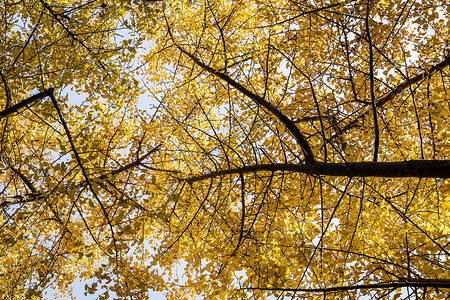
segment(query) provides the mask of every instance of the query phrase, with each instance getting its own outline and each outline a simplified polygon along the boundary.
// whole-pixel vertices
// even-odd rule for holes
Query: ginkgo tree
[[[220,1],[37,1],[3,2],[2,77],[1,207],[0,292],[10,298],[42,298],[49,286],[69,296],[72,281],[89,278],[85,294],[100,293],[99,299],[147,299],[150,291],[163,291],[169,299],[204,299],[325,298],[446,298],[450,288],[449,265],[450,125],[449,121],[450,5],[445,1]]]
[[[1,36],[1,125],[0,162],[2,173],[0,186],[1,228],[0,298],[13,299],[27,299],[40,298],[47,287],[54,286],[66,294],[69,285],[76,278],[103,277],[101,270],[108,271],[99,264],[109,257],[116,261],[116,267],[111,267],[118,275],[123,271],[118,267],[126,249],[132,246],[125,237],[119,238],[123,230],[132,230],[119,220],[131,214],[133,209],[119,210],[119,206],[129,207],[130,189],[125,195],[121,188],[130,185],[129,171],[159,148],[157,139],[147,142],[149,129],[135,130],[141,120],[134,105],[140,92],[137,81],[131,75],[137,67],[133,65],[137,47],[142,41],[136,34],[138,29],[137,18],[148,19],[149,30],[153,14],[162,8],[158,5],[148,6],[138,2],[120,1],[109,3],[97,1],[2,1]],[[132,291],[133,287],[122,288],[118,283],[118,289]],[[136,221],[132,225],[141,228],[143,223]],[[125,282],[117,277],[114,282]]]

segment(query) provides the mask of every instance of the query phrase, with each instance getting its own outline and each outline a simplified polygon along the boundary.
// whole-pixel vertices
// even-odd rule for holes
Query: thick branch
[[[36,188],[33,184],[20,170],[15,168],[11,166],[10,168],[15,174],[21,178],[21,179],[25,184],[31,191],[34,194],[38,193]]]
[[[23,195],[8,196],[0,197],[0,207],[3,207],[15,204],[20,204],[24,203],[33,202],[39,199],[44,197],[41,193],[37,192],[35,193],[30,193]]]
[[[450,178],[450,160],[409,160],[411,161],[393,162],[362,162],[334,163],[314,162],[310,164],[288,164],[284,163],[278,164],[263,164],[247,166],[233,169],[228,169],[190,177],[185,180],[189,183],[231,174],[241,174],[262,171],[270,171],[268,172],[282,171],[302,173],[312,175],[322,175],[344,177],[379,177],[394,178],[403,177],[434,178]]]
[[[227,75],[223,73],[218,71],[207,65],[202,62],[194,56],[183,49],[184,48],[179,47],[180,51],[188,56],[199,66],[206,71],[218,77],[226,82],[232,86],[245,95],[258,105],[263,107],[269,111],[282,122],[291,133],[297,141],[303,151],[305,156],[305,160],[310,162],[314,160],[314,156],[311,148],[308,142],[305,137],[291,119],[281,112],[281,110],[266,100],[262,97],[258,95],[253,93],[242,85],[231,78]]]
[[[349,286],[343,286],[324,288],[283,288],[243,288],[246,290],[265,290],[274,291],[297,292],[332,292],[345,291],[367,289],[393,289],[405,287],[442,288],[450,289],[450,282],[447,280],[432,279],[428,280],[424,279],[420,280],[409,279],[411,280],[398,281],[387,283],[369,284]]]
[[[31,104],[46,97],[51,95],[52,94],[54,89],[50,88],[43,91],[26,99],[25,99],[14,105],[7,108],[2,111],[0,111],[0,119],[8,116]]]

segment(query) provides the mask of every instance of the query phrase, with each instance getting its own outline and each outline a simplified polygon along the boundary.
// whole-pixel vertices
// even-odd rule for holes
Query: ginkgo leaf
[[[85,295],[97,294],[99,299],[117,298],[150,299],[150,291],[162,291],[168,299],[254,299],[277,298],[317,299],[400,298],[407,294],[422,299],[446,298],[450,287],[448,259],[450,172],[449,71],[449,6],[445,1],[278,1],[148,1],[134,0],[102,1],[3,1],[1,4],[0,133],[0,220],[0,294],[13,299],[52,298],[46,291],[57,290],[69,299],[71,283],[86,279]]]

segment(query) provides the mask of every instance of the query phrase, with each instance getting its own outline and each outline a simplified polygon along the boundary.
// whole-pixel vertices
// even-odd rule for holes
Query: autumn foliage
[[[446,298],[450,289],[450,131],[450,6],[447,1],[339,0],[326,1],[122,0],[118,1],[2,0],[0,29],[0,229],[0,299],[53,299],[52,289],[70,298],[73,281],[86,280],[85,292],[101,299],[149,299],[149,291],[162,291],[168,299],[259,299],[270,297],[308,299]]]

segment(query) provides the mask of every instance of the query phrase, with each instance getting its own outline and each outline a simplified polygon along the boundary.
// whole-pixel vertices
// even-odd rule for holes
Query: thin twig
[[[307,122],[314,121],[327,120],[332,120],[336,117],[333,115],[323,115],[319,116],[314,116],[296,117],[292,118],[292,121],[295,123]]]
[[[444,58],[445,59],[437,64],[417,75],[409,79],[405,80],[399,84],[393,89],[388,93],[376,102],[376,107],[378,108],[383,106],[393,99],[403,91],[411,85],[415,84],[427,78],[429,78],[435,73],[449,66],[450,64],[450,54]],[[360,114],[351,121],[341,129],[342,135],[358,125],[359,121],[369,114],[372,110],[366,110]],[[330,140],[337,138],[337,135],[334,135]]]

